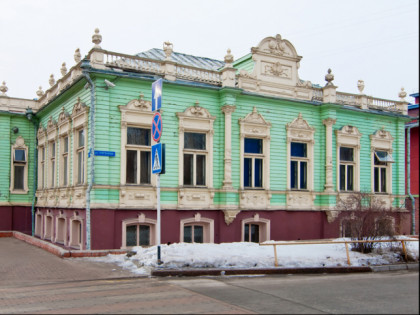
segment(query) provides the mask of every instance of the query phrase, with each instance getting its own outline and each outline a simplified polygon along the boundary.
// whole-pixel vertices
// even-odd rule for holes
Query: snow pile
[[[170,245],[161,245],[162,268],[178,269],[193,268],[221,268],[225,269],[234,268],[274,268],[274,253],[273,246],[261,246],[257,243],[239,242],[238,243],[204,244],[175,243]],[[326,267],[347,266],[347,257],[344,243],[337,244],[285,245],[277,246],[278,266],[283,268]],[[92,260],[116,264],[137,274],[149,275],[151,270],[157,267],[157,246],[147,248],[135,247],[131,250],[137,253],[129,257],[125,255],[109,255],[105,257],[87,258]],[[401,261],[401,243],[380,243],[379,247],[369,254],[364,254],[348,250],[352,266],[382,265],[396,263]],[[419,242],[406,242],[406,248],[409,255],[418,262],[419,256]],[[341,241],[350,239],[339,238],[332,241]],[[409,239],[404,236],[399,236],[398,239]]]

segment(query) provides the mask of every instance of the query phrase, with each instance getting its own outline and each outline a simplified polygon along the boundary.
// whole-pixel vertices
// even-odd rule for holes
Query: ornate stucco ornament
[[[363,92],[365,85],[363,80],[358,80],[357,87],[361,95],[362,93],[363,95]]]
[[[265,72],[271,74],[275,76],[289,77],[288,69],[289,68],[284,66],[279,62],[274,63],[276,64],[266,65],[265,68]]]
[[[49,83],[51,87],[55,84],[55,79],[53,74],[51,74],[49,79]]]
[[[7,82],[3,81],[1,86],[0,87],[0,91],[2,94],[0,95],[5,96],[7,96],[6,93],[8,90],[8,86],[7,88],[6,83]]]
[[[81,60],[81,55],[80,50],[78,47],[75,51],[74,55],[74,59],[76,63],[80,62]]]
[[[282,56],[283,55],[285,54],[286,49],[286,45],[282,39],[280,34],[277,34],[275,38],[275,40],[270,40],[269,44],[268,45],[270,52],[271,53]]]
[[[102,41],[102,36],[103,35],[99,34],[99,28],[97,28],[95,29],[95,33],[96,34],[92,35],[92,43],[95,43],[94,48],[101,49],[101,46],[99,45]]]
[[[165,43],[164,41],[163,48],[166,58],[165,60],[171,60],[171,56],[173,51],[173,44],[168,41],[166,41]]]
[[[231,49],[227,49],[227,53],[224,58],[224,63],[225,61],[226,65],[232,66],[230,65],[232,64],[234,60],[234,56],[231,53]]]
[[[61,71],[62,76],[65,76],[67,72],[66,63],[64,62],[63,61],[62,66],[60,69],[60,73]]]
[[[407,94],[402,86],[401,90],[398,95],[400,98],[402,102],[406,102],[405,98],[407,95]]]
[[[38,87],[40,88],[36,91],[36,95],[39,97],[37,98],[41,98],[44,94],[44,91],[43,91],[41,86]]]
[[[325,74],[325,79],[327,82],[326,86],[333,86],[335,85],[331,82],[334,80],[334,75],[330,72],[332,72],[331,69],[328,69],[328,72],[326,76]]]

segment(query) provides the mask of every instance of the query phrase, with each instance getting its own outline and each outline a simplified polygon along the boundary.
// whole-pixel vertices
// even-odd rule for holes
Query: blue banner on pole
[[[158,79],[158,80],[152,83],[152,111],[154,111],[159,110],[162,106],[162,79]]]

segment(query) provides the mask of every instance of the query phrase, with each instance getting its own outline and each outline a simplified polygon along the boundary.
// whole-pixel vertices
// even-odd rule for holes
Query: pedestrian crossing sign
[[[162,171],[163,160],[162,159],[162,144],[160,143],[156,143],[158,144],[152,145],[152,173],[154,174],[161,173]]]

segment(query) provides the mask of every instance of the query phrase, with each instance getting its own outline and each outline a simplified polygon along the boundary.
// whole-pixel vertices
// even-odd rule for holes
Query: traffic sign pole
[[[158,265],[162,264],[161,257],[161,223],[160,194],[160,175],[158,172],[157,177],[157,263]]]

